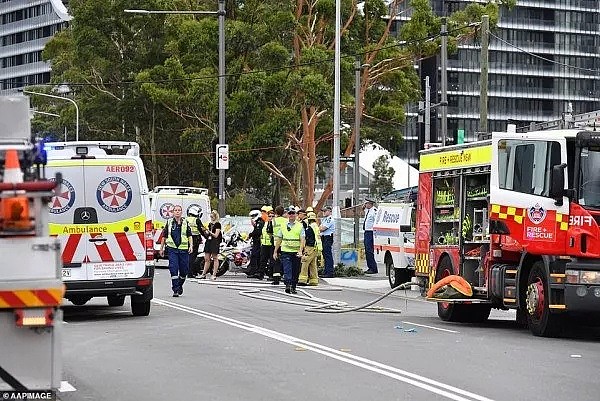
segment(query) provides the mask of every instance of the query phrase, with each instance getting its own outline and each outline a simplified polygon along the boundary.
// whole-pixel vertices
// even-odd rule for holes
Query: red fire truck
[[[517,310],[517,320],[526,324],[535,336],[559,336],[566,318],[582,317],[592,323],[600,310],[600,133],[572,129],[519,133],[512,131],[492,134],[478,142],[430,149],[421,152],[416,235],[416,273],[430,286],[450,275],[458,275],[468,281],[473,290],[473,296],[454,299],[438,299],[438,316],[445,321],[471,322],[486,321],[492,308]]]

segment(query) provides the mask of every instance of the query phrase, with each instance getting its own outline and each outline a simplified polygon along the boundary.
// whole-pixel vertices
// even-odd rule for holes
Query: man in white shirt
[[[374,274],[378,273],[377,264],[374,257],[374,248],[373,227],[377,211],[377,210],[374,206],[374,201],[367,198],[364,205],[365,215],[363,224],[365,253],[367,266],[366,274]]]

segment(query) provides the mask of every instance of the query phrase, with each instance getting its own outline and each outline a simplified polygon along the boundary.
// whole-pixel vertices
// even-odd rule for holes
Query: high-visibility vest
[[[167,224],[168,224],[168,235],[165,242],[166,246],[176,249],[183,250],[188,250],[189,246],[188,245],[188,238],[186,234],[189,225],[186,219],[182,219],[181,230],[181,244],[177,247],[172,237],[173,225],[173,220],[169,220]]]
[[[186,218],[187,222],[191,230],[193,236],[195,236],[200,235],[200,231],[198,230],[197,221],[196,223],[197,217],[189,216],[187,217]]]
[[[281,229],[282,236],[281,251],[284,252],[295,253],[300,250],[300,242],[303,226],[300,222],[295,222],[293,226],[288,231],[287,222]]]
[[[322,243],[321,239],[319,225],[315,222],[310,223],[310,225],[313,231],[314,231],[316,240],[315,247],[318,250],[322,250]]]
[[[265,246],[269,246],[273,245],[273,237],[275,232],[275,223],[271,221],[273,232],[268,234],[267,229],[269,222],[267,221],[264,225],[262,231],[261,240],[261,244]]]
[[[275,236],[278,236],[281,229],[283,229],[286,224],[287,224],[288,220],[288,219],[282,216],[278,216],[273,219],[273,231]]]

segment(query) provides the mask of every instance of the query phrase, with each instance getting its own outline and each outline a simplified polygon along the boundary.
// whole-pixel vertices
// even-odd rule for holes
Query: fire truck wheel
[[[92,297],[82,296],[74,296],[69,298],[68,298],[70,302],[77,306],[81,306],[86,304],[91,298]]]
[[[461,305],[451,303],[441,302],[437,302],[438,311],[438,315],[441,319],[445,321],[456,322],[462,321],[462,314],[463,316]],[[436,282],[450,275],[454,274],[451,262],[449,257],[446,256],[441,259],[437,268],[436,275]]]
[[[539,261],[534,263],[528,277],[526,295],[527,323],[530,330],[536,336],[554,337],[559,335],[562,329],[562,322],[563,316],[551,313],[549,307],[550,296],[549,291],[548,280],[546,276],[546,270],[543,262]]]
[[[108,295],[107,298],[109,306],[113,306],[117,307],[119,306],[123,306],[125,301],[125,296],[123,295]]]

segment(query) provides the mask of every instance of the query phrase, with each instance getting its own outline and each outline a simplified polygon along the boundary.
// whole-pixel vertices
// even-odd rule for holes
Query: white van
[[[202,214],[200,219],[206,227],[210,220],[210,199],[208,195],[208,189],[196,187],[170,186],[158,186],[150,193],[151,203],[151,216],[154,226],[154,233],[153,237],[154,243],[154,255],[157,260],[159,257],[160,244],[162,237],[162,232],[167,220],[173,217],[173,208],[176,204],[182,206],[183,212],[183,216],[187,218],[187,211],[193,206],[199,207]]]
[[[63,264],[62,276],[66,286],[66,298],[76,305],[83,305],[93,297],[106,296],[110,306],[122,306],[126,295],[131,297],[132,313],[137,316],[148,316],[150,309],[150,302],[153,296],[153,285],[154,269],[149,194],[143,163],[139,156],[141,150],[136,142],[100,142],[59,142],[46,144],[48,161],[46,176],[62,173],[62,181],[55,191],[55,196],[51,199],[49,224],[50,234],[60,238]]]
[[[397,203],[379,203],[373,228],[375,260],[378,264],[384,266],[392,288],[409,281],[414,276],[415,262],[415,203]]]

